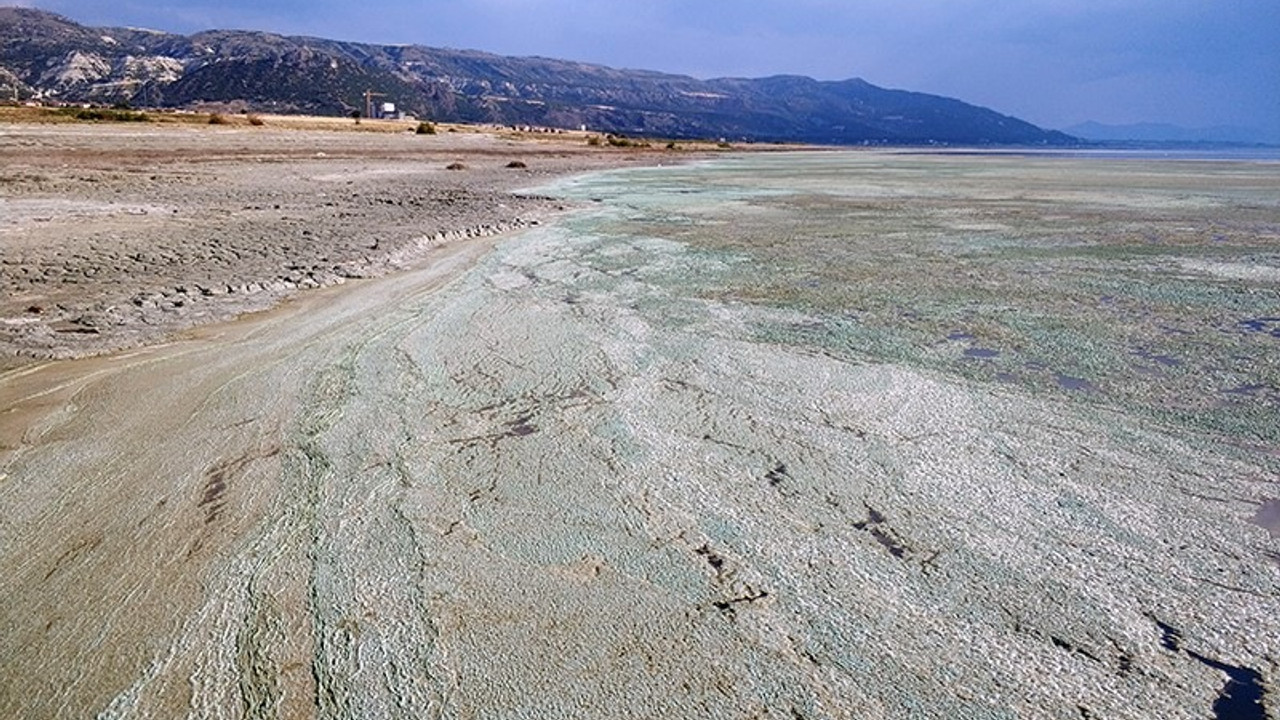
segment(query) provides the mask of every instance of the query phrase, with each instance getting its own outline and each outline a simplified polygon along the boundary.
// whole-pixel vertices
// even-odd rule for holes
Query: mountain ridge
[[[91,28],[46,11],[0,7],[0,84],[17,95],[74,102],[123,103],[152,107],[188,107],[202,103],[231,103],[261,112],[342,114],[361,109],[365,90],[374,89],[406,111],[435,120],[575,128],[585,125],[595,131],[647,136],[841,144],[968,145],[1065,145],[1077,141],[1070,136],[952,98],[878,87],[862,79],[822,81],[798,75],[708,79],[648,70],[629,70],[541,56],[509,57],[486,52],[408,45],[380,45],[244,30],[211,30],[185,35],[133,28]]]

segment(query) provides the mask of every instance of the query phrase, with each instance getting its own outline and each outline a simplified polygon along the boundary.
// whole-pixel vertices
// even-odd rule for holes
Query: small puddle
[[[1141,349],[1134,349],[1133,354],[1150,362],[1153,362],[1168,367],[1176,367],[1181,365],[1181,361],[1173,356],[1165,354],[1157,354]]]
[[[1237,324],[1246,332],[1264,333],[1274,337],[1280,338],[1280,317],[1264,317],[1241,321]]]
[[[1267,530],[1270,535],[1274,538],[1280,538],[1280,499],[1265,499],[1252,519],[1252,522]]]
[[[989,359],[999,357],[1001,353],[997,350],[979,347],[970,347],[964,351],[964,356],[972,358]]]
[[[1207,666],[1225,673],[1228,679],[1213,706],[1214,717],[1218,720],[1266,720],[1266,714],[1263,704],[1264,692],[1261,674],[1254,669],[1231,665],[1188,651],[1192,658]]]
[[[1056,380],[1059,386],[1064,389],[1073,391],[1090,392],[1096,391],[1096,387],[1086,379],[1060,374],[1056,374]]]
[[[1243,385],[1232,388],[1224,389],[1220,391],[1222,394],[1233,395],[1237,395],[1254,396],[1257,392],[1268,389],[1268,385],[1258,385]]]
[[[962,331],[955,331],[948,335],[947,339],[951,341],[962,341],[975,339],[972,334]]]

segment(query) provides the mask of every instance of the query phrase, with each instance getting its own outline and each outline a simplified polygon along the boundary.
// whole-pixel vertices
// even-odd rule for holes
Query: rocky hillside
[[[365,89],[383,93],[403,110],[439,120],[564,127],[587,126],[601,131],[678,138],[718,138],[835,143],[1058,145],[1073,142],[1069,136],[954,99],[877,87],[860,79],[828,83],[803,77],[698,80],[692,77],[606,67],[544,58],[512,58],[477,52],[410,46],[383,46],[240,31],[209,31],[186,36],[134,29],[84,27],[58,15],[30,9],[0,7],[0,93],[77,102],[124,103],[150,107],[182,107],[204,102],[233,102],[257,111],[343,114],[362,108]]]

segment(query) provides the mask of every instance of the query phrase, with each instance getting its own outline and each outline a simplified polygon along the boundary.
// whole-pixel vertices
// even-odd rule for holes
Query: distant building
[[[381,104],[379,117],[384,118],[393,118],[397,117],[396,104],[389,102],[385,102]]]

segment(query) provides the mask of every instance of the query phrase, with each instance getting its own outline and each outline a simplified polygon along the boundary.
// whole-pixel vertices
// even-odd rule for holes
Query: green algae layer
[[[693,261],[661,275],[648,267],[646,274],[672,292],[728,304],[794,312],[752,322],[755,340],[820,351],[850,362],[897,363],[1058,399],[1114,409],[1206,433],[1211,442],[1263,447],[1274,470],[1280,425],[1280,163],[1188,161],[1010,155],[813,153],[732,160],[685,168],[627,171],[569,183],[565,189],[577,198],[607,201],[613,209],[593,231],[611,235],[676,241]]]

